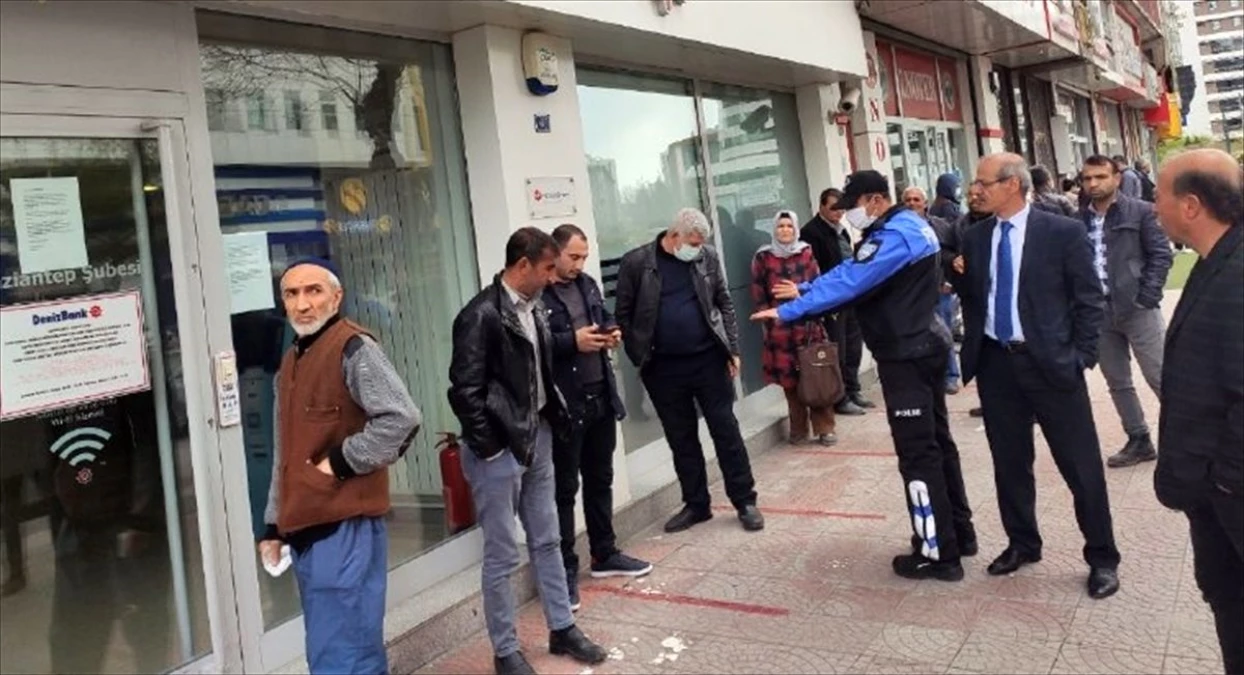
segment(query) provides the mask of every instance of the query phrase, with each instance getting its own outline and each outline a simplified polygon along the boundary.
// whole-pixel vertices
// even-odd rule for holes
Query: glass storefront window
[[[1123,141],[1124,137],[1121,122],[1119,105],[1114,104],[1103,102],[1099,105],[1104,119],[1105,136],[1100,145],[1101,154],[1112,157],[1124,153]]]
[[[605,71],[581,69],[577,71],[579,104],[597,234],[597,244],[606,301],[612,308],[618,265],[623,254],[651,241],[669,226],[678,208],[693,207],[708,212],[704,187],[703,161],[694,100],[689,82]],[[620,350],[613,355],[628,416],[621,424],[627,452],[632,452],[663,437],[662,429],[635,368]]]
[[[389,563],[393,568],[451,536],[446,526],[436,433],[458,429],[445,396],[453,316],[479,286],[449,46],[400,41],[392,56],[366,55],[389,51],[383,38],[265,22],[251,23],[255,41],[282,38],[282,48],[201,42],[201,67],[205,85],[216,92],[226,114],[257,114],[253,101],[284,100],[285,115],[265,114],[266,132],[228,128],[210,133],[223,237],[264,234],[273,274],[274,307],[232,314],[233,340],[239,364],[252,525],[260,533],[272,469],[272,391],[275,372],[292,336],[275,295],[280,273],[290,261],[309,254],[331,259],[340,267],[345,294],[342,313],[371,330],[401,375],[423,415],[424,425],[403,459],[390,470]],[[265,624],[270,627],[299,613],[293,574],[274,579],[259,570]]]
[[[903,191],[912,183],[908,170],[904,150],[904,140],[902,127],[895,123],[887,123],[887,140],[889,148],[891,167],[894,180],[894,189],[896,199],[901,197]]]
[[[150,386],[137,392],[18,415],[0,422],[4,456],[0,469],[0,523],[3,527],[4,573],[0,602],[0,672],[83,673],[151,673],[168,671],[210,650],[202,555],[193,480],[168,234],[156,140],[4,137],[0,147],[0,306],[16,312],[19,305],[70,300],[94,303],[91,316],[103,316],[102,303],[124,301],[140,306]],[[15,192],[51,178],[72,178],[85,239],[86,266],[67,251],[61,268],[25,259],[15,220]]]
[[[762,326],[746,319],[754,311],[750,290],[752,260],[758,248],[771,242],[773,216],[781,209],[792,209],[803,219],[811,218],[810,206],[796,105],[793,95],[706,83],[703,87],[704,132],[709,150],[713,199],[727,281],[738,319],[743,366],[742,379],[744,393],[750,393],[764,387],[761,360],[763,345]]]

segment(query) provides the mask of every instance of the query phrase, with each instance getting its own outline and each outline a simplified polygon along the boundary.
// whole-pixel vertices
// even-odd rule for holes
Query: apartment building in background
[[[1244,0],[1197,0],[1178,4],[1184,15],[1181,29],[1182,57],[1184,64],[1190,66],[1195,76],[1196,88],[1187,113],[1186,134],[1208,135],[1218,139],[1244,136],[1244,32]]]

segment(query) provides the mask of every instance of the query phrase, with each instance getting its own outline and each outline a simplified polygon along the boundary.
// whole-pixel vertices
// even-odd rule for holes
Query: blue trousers
[[[297,579],[304,616],[306,639],[306,655],[311,675],[348,674],[388,675],[388,667],[383,628],[387,579],[387,535],[385,521],[380,517],[359,517],[342,522],[334,533],[293,554],[293,566]]]
[[[510,579],[521,563],[515,521],[517,515],[527,535],[526,544],[549,631],[565,629],[575,623],[570,607],[565,569],[560,548],[561,541],[555,495],[555,475],[552,457],[552,433],[543,421],[539,427],[531,465],[523,468],[508,450],[491,461],[480,459],[468,449],[461,454],[462,467],[470,486],[483,538],[482,593],[486,625],[496,657],[506,657],[520,650],[516,627],[516,603]]]
[[[952,294],[942,294],[939,300],[938,311],[948,329],[953,329],[953,317],[954,300],[955,296]],[[957,383],[960,378],[960,372],[958,360],[954,344],[950,347],[946,376],[947,383]]]

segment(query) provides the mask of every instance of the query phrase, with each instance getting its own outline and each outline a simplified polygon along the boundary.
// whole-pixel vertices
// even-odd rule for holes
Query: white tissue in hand
[[[292,559],[289,545],[282,545],[280,552],[280,558],[276,565],[269,564],[265,559],[263,562],[263,567],[272,577],[276,578],[283,574],[292,564]]]

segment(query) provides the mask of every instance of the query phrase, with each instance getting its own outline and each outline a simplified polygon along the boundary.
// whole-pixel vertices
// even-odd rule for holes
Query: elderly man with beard
[[[274,424],[274,469],[265,517],[268,528],[258,548],[266,567],[279,565],[283,543],[290,546],[304,614],[307,662],[311,673],[388,673],[383,630],[387,576],[387,535],[384,517],[390,508],[387,468],[404,454],[420,425],[420,415],[403,382],[374,338],[361,326],[339,315],[343,291],[336,269],[328,260],[309,258],[290,264],[281,277],[280,288],[286,314],[297,337],[278,370]]]

